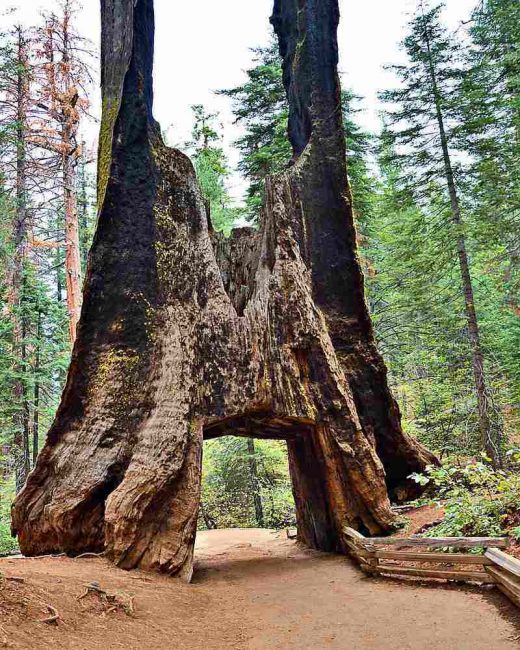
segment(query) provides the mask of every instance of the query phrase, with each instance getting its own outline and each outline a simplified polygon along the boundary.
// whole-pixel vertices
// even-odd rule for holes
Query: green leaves
[[[281,171],[291,159],[292,151],[287,137],[288,109],[282,78],[282,69],[277,45],[273,40],[267,48],[257,48],[253,50],[256,58],[254,67],[246,71],[247,81],[242,85],[235,88],[219,91],[223,95],[229,97],[233,102],[233,110],[237,123],[244,127],[245,134],[235,143],[241,155],[238,167],[249,183],[246,201],[246,218],[253,223],[258,223],[262,202],[265,180],[268,175]]]
[[[208,113],[202,105],[193,105],[192,109],[194,117],[194,124],[192,132],[192,141],[186,144],[193,152],[195,168],[202,191],[210,212],[211,223],[215,230],[224,232],[228,235],[241,212],[233,205],[225,184],[226,179],[229,175],[228,164],[225,154],[220,144],[222,136],[218,129],[222,130],[222,126],[217,125],[216,121],[219,116],[215,113]]]
[[[264,515],[264,526],[270,528],[280,528],[294,523],[294,504],[288,470],[286,445],[282,442],[255,439],[254,452],[256,462],[257,476],[252,476],[247,439],[227,436],[204,443],[201,519],[200,524],[207,527],[210,523],[217,528],[234,527],[254,527],[258,525],[256,520],[253,496],[255,490],[259,491]]]
[[[520,465],[513,465],[509,471],[494,471],[487,462],[476,461],[461,465],[446,462],[441,468],[429,467],[424,475],[415,474],[411,477],[420,484],[431,486],[429,493],[432,498],[441,501],[445,511],[445,516],[442,522],[428,530],[425,536],[429,537],[446,536],[499,536],[505,534],[519,535],[520,527],[511,528],[508,522],[513,521],[518,516],[520,499]]]
[[[367,293],[379,343],[389,365],[393,387],[402,407],[405,428],[442,455],[479,453],[478,419],[466,311],[463,298],[457,246],[461,235],[467,252],[482,348],[486,363],[488,388],[494,432],[504,427],[506,435],[517,428],[520,386],[518,297],[519,293],[518,236],[520,229],[518,202],[520,182],[518,173],[520,157],[510,98],[503,77],[509,58],[504,54],[519,51],[518,3],[507,0],[490,0],[474,13],[470,34],[471,44],[463,50],[442,23],[442,8],[428,3],[409,23],[409,33],[403,44],[408,62],[392,68],[401,84],[381,95],[387,106],[379,149],[382,177],[369,220],[363,226],[362,254],[368,261]],[[463,223],[454,224],[437,111],[442,112],[459,205]]]

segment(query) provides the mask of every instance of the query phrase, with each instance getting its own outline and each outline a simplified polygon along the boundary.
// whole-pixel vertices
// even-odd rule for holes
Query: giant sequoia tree
[[[385,365],[376,349],[364,299],[345,165],[345,149],[337,69],[338,0],[276,0],[272,21],[279,38],[290,110],[289,133],[294,154],[292,167],[268,181],[260,230],[239,229],[228,240],[212,231],[191,162],[181,152],[165,148],[152,112],[153,0],[102,0],[103,113],[99,162],[99,219],[88,267],[81,320],[62,403],[37,464],[13,508],[13,528],[26,555],[60,550],[71,554],[102,549],[120,566],[151,568],[190,578],[200,489],[202,439],[229,434],[287,439],[300,539],[314,548],[343,550],[341,527],[347,523],[370,533],[388,532],[393,523],[388,492],[401,498],[412,491],[407,477],[435,459],[401,431],[399,412],[387,386]]]

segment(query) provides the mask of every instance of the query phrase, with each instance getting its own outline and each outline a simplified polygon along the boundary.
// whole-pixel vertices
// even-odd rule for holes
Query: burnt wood
[[[102,0],[102,69],[103,105],[99,157],[99,219],[88,265],[82,313],[67,382],[56,418],[34,469],[13,507],[12,526],[25,555],[63,551],[71,555],[102,550],[120,567],[158,570],[190,579],[200,493],[202,439],[231,434],[287,439],[300,540],[316,549],[346,551],[342,531],[344,524],[373,535],[388,533],[395,523],[388,494],[404,499],[420,489],[407,478],[436,459],[401,430],[399,411],[389,391],[385,365],[377,350],[365,301],[346,169],[337,66],[338,0],[276,0],[272,20],[279,38],[290,109],[290,138],[295,152],[292,164],[284,173],[268,180],[260,230],[239,229],[228,240],[212,231],[192,164],[183,153],[165,147],[152,112],[153,0]]]

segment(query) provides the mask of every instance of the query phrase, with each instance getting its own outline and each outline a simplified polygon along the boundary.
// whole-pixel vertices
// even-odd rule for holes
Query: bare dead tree
[[[33,142],[55,157],[54,166],[60,171],[57,180],[63,210],[65,229],[65,261],[66,295],[69,318],[69,336],[73,345],[82,303],[80,233],[78,216],[77,181],[77,166],[82,154],[81,144],[78,139],[81,116],[88,114],[89,103],[86,88],[91,79],[88,59],[92,55],[88,42],[75,31],[73,23],[78,7],[76,0],[63,0],[59,15],[55,13],[44,15],[45,26],[37,30],[40,63],[39,84],[40,98],[37,105],[41,112],[40,120],[34,125]]]

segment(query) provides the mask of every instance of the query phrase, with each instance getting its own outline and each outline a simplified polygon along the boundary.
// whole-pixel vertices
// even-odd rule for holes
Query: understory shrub
[[[11,521],[10,517],[11,503],[14,497],[14,480],[6,483],[5,482],[0,484],[0,554],[10,553],[18,550],[18,544],[16,539],[11,536],[10,525]]]
[[[461,466],[447,461],[442,467],[429,466],[424,474],[415,474],[411,477],[420,484],[428,487],[433,503],[442,503],[445,510],[445,516],[442,522],[430,528],[424,535],[429,537],[468,536],[497,536],[508,534],[520,540],[520,527],[513,524],[518,522],[520,511],[520,450],[511,450],[508,454],[508,470],[494,470],[484,459]]]

